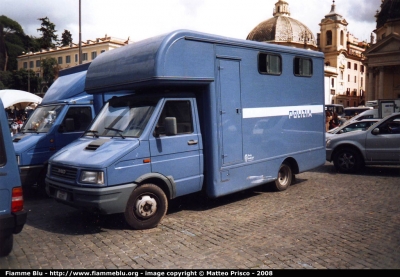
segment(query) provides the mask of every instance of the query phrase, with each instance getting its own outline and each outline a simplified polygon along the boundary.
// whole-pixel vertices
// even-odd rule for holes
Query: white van
[[[344,109],[345,117],[348,120],[352,119],[353,117],[358,115],[363,112],[367,110],[371,110],[374,108],[370,107],[360,106],[362,107],[348,107]]]
[[[368,109],[353,117],[346,122],[348,122],[361,121],[359,120],[368,119],[379,118],[379,114],[378,109]]]

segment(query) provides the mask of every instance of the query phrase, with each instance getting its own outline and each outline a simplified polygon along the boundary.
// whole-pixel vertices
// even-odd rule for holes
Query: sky
[[[81,0],[81,35],[83,41],[109,36],[124,39],[129,37],[131,41],[138,41],[179,29],[186,29],[240,39],[246,39],[247,35],[261,22],[273,17],[273,9],[277,0]],[[0,15],[4,15],[20,24],[26,34],[35,37],[40,37],[41,33],[37,31],[42,22],[37,19],[47,17],[55,26],[59,40],[65,29],[71,32],[74,44],[79,42],[79,0],[0,0]],[[347,30],[361,41],[370,41],[370,36],[376,26],[375,12],[380,9],[381,0],[335,0],[336,12],[344,17],[348,23]],[[298,20],[307,26],[313,33],[315,38],[320,29],[319,23],[331,11],[332,0],[285,0],[289,5],[291,17]]]

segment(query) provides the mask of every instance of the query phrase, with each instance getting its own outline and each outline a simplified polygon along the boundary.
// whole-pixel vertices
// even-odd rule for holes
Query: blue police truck
[[[45,187],[44,183],[48,159],[58,150],[81,136],[94,117],[95,113],[95,109],[93,105],[93,96],[86,93],[84,89],[86,73],[89,64],[85,64],[60,71],[59,78],[52,84],[39,105],[25,123],[18,134],[13,137],[13,144],[21,174],[21,182],[24,187],[36,185],[44,191]]]
[[[24,209],[24,204],[23,193],[17,163],[15,159],[15,154],[12,145],[10,130],[2,101],[0,100],[0,256],[6,256],[13,250],[13,235],[21,232],[27,220],[27,213]]]
[[[295,175],[325,164],[324,75],[324,55],[318,52],[250,41],[241,40],[184,30],[180,30],[168,34],[148,39],[107,52],[96,58],[88,68],[86,79],[86,91],[96,96],[113,95],[116,90],[130,90],[128,95],[112,98],[106,103],[84,135],[51,157],[46,178],[46,192],[52,197],[61,202],[75,207],[96,210],[104,214],[123,213],[128,224],[135,229],[155,228],[167,212],[168,200],[204,190],[209,197],[215,198],[270,182],[279,192],[286,189],[295,181]]]

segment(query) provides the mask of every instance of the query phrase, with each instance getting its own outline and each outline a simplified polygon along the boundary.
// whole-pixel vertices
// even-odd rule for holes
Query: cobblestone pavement
[[[14,237],[14,249],[8,257],[0,258],[0,269],[206,269],[396,269],[400,269],[400,167],[370,167],[355,175],[337,174],[332,164],[327,164],[313,171],[297,175],[297,183],[284,192],[274,192],[266,185],[217,199],[207,200],[199,195],[189,196],[172,201],[167,215],[158,227],[150,230],[138,231],[129,229],[120,215],[102,216],[77,210],[58,203],[48,198],[32,194],[25,195],[25,207],[29,211],[28,221],[22,232]]]

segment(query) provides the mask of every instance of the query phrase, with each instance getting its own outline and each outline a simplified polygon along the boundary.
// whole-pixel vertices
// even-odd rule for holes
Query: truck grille
[[[55,166],[53,165],[51,168],[51,176],[53,176],[59,178],[70,180],[75,180],[76,178],[77,173],[77,169],[72,168]]]

